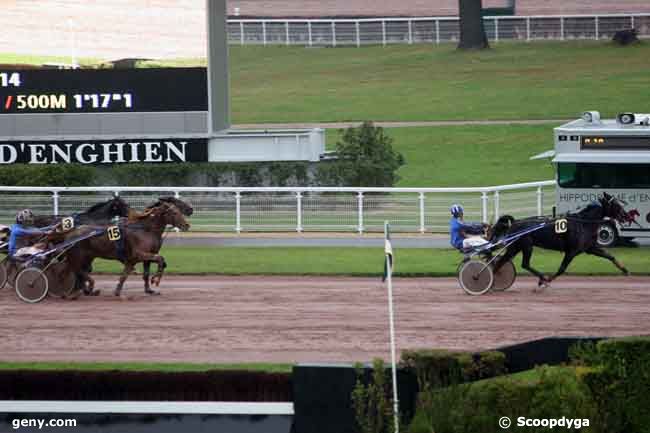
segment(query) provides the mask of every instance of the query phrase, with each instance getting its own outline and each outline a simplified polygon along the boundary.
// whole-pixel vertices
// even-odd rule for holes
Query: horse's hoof
[[[114,294],[116,297],[120,297],[121,295],[121,291],[117,290],[116,291],[115,289]]]
[[[90,292],[89,296],[99,296],[101,293],[102,292],[98,289],[96,289],[91,292]]]
[[[145,290],[145,293],[152,296],[156,296],[160,295],[160,292],[155,290]]]

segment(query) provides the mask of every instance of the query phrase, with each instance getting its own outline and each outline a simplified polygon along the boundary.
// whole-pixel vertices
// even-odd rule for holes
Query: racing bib
[[[109,240],[114,242],[120,240],[121,236],[121,232],[118,226],[112,226],[107,229],[107,232]]]
[[[565,219],[560,219],[555,221],[555,233],[560,234],[566,233],[568,230],[568,221]]]
[[[69,231],[73,229],[75,225],[74,218],[70,217],[66,217],[68,218],[64,218],[61,222],[61,230],[65,232]]]

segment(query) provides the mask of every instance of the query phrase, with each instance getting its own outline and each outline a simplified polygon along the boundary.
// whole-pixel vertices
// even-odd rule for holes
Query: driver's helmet
[[[460,215],[464,213],[463,207],[459,204],[453,204],[450,209],[451,214],[454,218],[458,218]]]
[[[22,225],[29,225],[33,224],[34,220],[34,215],[31,209],[24,209],[17,213],[16,218],[16,223]]]

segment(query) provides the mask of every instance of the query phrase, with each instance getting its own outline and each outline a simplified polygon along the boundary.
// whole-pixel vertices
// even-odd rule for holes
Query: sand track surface
[[[19,301],[11,288],[0,289],[0,360],[45,361],[120,361],[247,362],[331,362],[368,361],[375,357],[389,358],[388,312],[386,287],[376,278],[183,276],[165,276],[160,287],[162,295],[151,297],[144,294],[140,277],[130,277],[121,299],[111,295],[116,278],[111,276],[97,279],[103,294],[74,301],[47,299],[40,304],[30,305]],[[480,349],[490,348],[547,336],[620,336],[650,333],[650,279],[646,277],[596,278],[564,277],[542,293],[534,293],[535,281],[530,278],[519,278],[514,287],[506,292],[474,297],[466,296],[453,278],[394,279],[397,349],[430,348]]]

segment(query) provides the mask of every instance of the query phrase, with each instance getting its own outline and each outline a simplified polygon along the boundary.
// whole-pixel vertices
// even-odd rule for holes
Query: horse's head
[[[613,196],[605,192],[599,199],[599,202],[603,208],[604,216],[615,220],[621,223],[630,223],[635,222],[635,216],[633,211],[627,212],[624,207],[625,203]]]
[[[488,229],[487,237],[491,242],[507,234],[513,225],[515,221],[514,217],[510,215],[502,215],[497,221],[497,222]]]
[[[177,207],[181,212],[185,216],[191,216],[193,213],[193,209],[191,205],[186,202],[175,197],[167,196],[169,197],[159,197],[158,201],[151,207],[157,206],[162,203],[166,203],[171,204]]]
[[[166,203],[162,203],[158,206],[152,207],[148,218],[158,219],[162,225],[170,225],[173,227],[178,228],[182,231],[188,231],[191,225],[186,221],[185,217],[179,208],[172,204]]]

